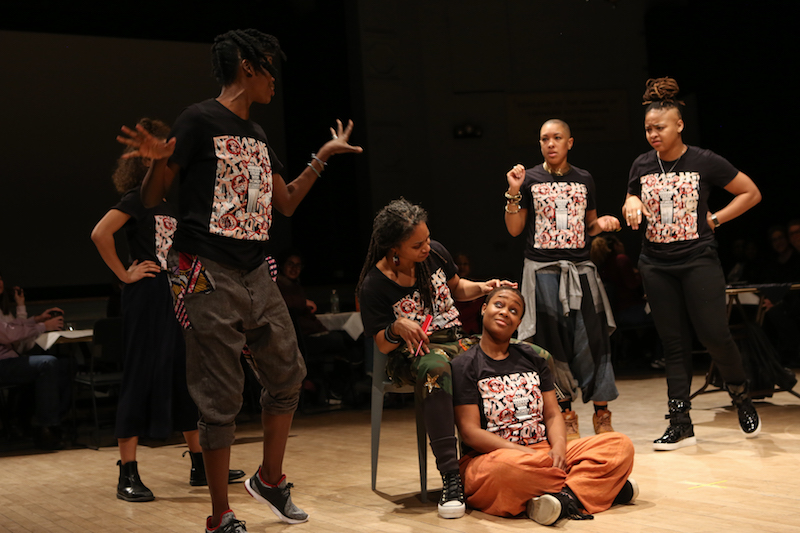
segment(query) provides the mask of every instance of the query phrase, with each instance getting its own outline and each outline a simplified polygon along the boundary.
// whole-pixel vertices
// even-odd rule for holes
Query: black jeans
[[[692,373],[692,333],[690,320],[700,341],[708,351],[723,380],[731,384],[740,384],[747,380],[740,353],[732,338],[727,320],[724,277],[716,251],[710,247],[679,264],[655,264],[645,255],[640,256],[639,266],[654,321],[664,349],[669,399],[689,401]]]

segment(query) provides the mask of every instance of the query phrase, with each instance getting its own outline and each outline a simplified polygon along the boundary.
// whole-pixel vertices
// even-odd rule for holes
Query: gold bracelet
[[[505,206],[504,208],[506,213],[511,214],[518,214],[521,209],[519,203],[509,201]],[[509,210],[510,205],[511,206],[516,206],[516,210],[513,211]]]
[[[504,195],[506,199],[512,201],[519,202],[522,198],[521,192],[517,191],[519,192],[515,195],[511,195],[507,190]]]

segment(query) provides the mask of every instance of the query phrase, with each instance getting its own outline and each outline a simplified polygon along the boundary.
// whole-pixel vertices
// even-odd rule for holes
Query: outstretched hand
[[[133,151],[123,154],[122,158],[126,158],[140,157],[154,159],[162,159],[170,157],[174,152],[176,141],[174,137],[168,141],[154,136],[145,129],[141,124],[137,124],[134,130],[125,126],[120,127],[124,135],[119,135],[115,138],[119,143],[134,147]]]
[[[349,144],[349,138],[353,129],[353,123],[351,119],[345,128],[339,119],[336,120],[337,126],[334,130],[333,126],[330,128],[332,139],[323,145],[319,151],[318,156],[325,162],[329,156],[344,153],[363,153],[363,148],[359,146],[354,146]]]

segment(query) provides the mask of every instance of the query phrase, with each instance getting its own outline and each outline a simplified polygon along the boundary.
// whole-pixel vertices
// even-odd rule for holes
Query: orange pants
[[[609,509],[633,469],[634,447],[629,438],[621,433],[609,432],[568,442],[566,456],[567,472],[554,467],[549,454],[550,446],[547,440],[528,447],[534,453],[529,453],[524,450],[502,449],[476,456],[463,456],[459,462],[468,505],[489,514],[499,516],[515,516],[525,511],[527,503],[531,498],[547,493],[559,493],[566,483],[578,498],[587,512],[594,513]]]

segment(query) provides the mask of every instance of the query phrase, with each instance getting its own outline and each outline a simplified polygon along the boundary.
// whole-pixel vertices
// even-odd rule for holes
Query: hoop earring
[[[392,261],[395,266],[399,266],[400,262],[399,258],[395,252],[392,258]]]

